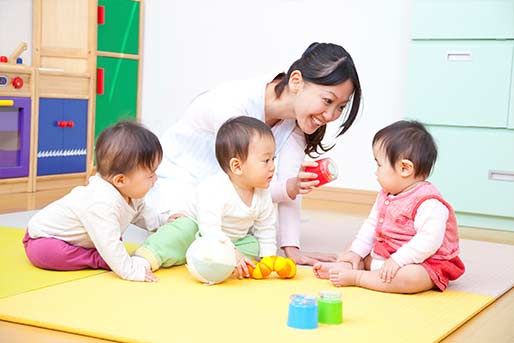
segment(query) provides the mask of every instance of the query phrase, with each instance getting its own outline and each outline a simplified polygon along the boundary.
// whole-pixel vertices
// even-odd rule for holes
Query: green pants
[[[198,225],[193,219],[186,217],[182,217],[172,222],[162,226],[153,234],[147,238],[141,247],[136,250],[135,254],[144,258],[150,262],[153,271],[163,267],[169,267],[177,265],[182,265],[186,263],[186,251],[195,239],[198,232]],[[239,251],[250,259],[256,259],[259,255],[259,244],[256,238],[250,234],[240,239],[233,243]]]

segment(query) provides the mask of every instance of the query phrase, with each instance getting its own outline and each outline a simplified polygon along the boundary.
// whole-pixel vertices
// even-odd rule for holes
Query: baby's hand
[[[235,268],[233,273],[238,279],[242,279],[244,277],[249,279],[250,275],[247,264],[248,265],[250,265],[255,268],[255,264],[249,259],[236,249],[236,261],[238,261]]]
[[[181,213],[176,213],[171,215],[170,216],[167,221],[167,223],[170,223],[181,217],[187,216],[185,214]]]
[[[145,278],[145,282],[157,282],[158,280],[158,278],[154,275],[150,269],[146,269]]]
[[[362,269],[364,268],[360,268],[363,263],[363,261],[362,257],[357,254],[356,253],[351,251],[347,251],[339,256],[337,260],[341,262],[347,262],[351,264],[352,265],[352,269]]]
[[[384,263],[380,270],[380,277],[383,282],[385,282],[390,283],[400,268],[400,267],[392,258],[388,258]]]

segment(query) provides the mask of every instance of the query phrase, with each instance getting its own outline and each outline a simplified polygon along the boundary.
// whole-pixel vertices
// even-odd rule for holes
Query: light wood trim
[[[80,95],[74,94],[53,93],[51,92],[41,91],[43,92],[40,92],[40,97],[43,98],[48,98],[67,99],[72,99],[87,100],[89,99],[89,95],[85,94]]]
[[[60,70],[49,68],[38,68],[39,71],[41,75],[48,76],[58,76],[74,78],[82,78],[87,79],[90,77],[90,73],[77,73]]]
[[[24,65],[20,65],[16,64],[15,65],[2,63],[1,65],[0,63],[0,69],[3,73],[7,73],[26,74],[31,74],[31,72],[32,68]]]
[[[41,26],[42,0],[33,0],[33,18],[32,39],[33,43],[32,50],[32,64],[34,68],[40,67],[41,63],[40,59],[41,43],[41,33],[42,29]]]
[[[32,90],[31,107],[32,105],[31,118],[31,134],[30,155],[29,178],[29,182],[27,190],[29,192],[35,191],[36,187],[37,161],[38,135],[39,109],[39,92],[37,87],[39,80],[39,73],[34,67],[32,74],[33,75],[31,88]]]
[[[331,201],[348,203],[364,205],[373,205],[376,199],[378,192],[374,191],[352,189],[331,187],[323,187],[321,188],[315,189],[310,193],[304,196],[304,199],[316,200]]]
[[[29,179],[28,177],[24,177],[22,178],[0,179],[0,194],[5,194],[22,193],[27,192],[28,187],[29,183]]]
[[[89,79],[87,78],[63,76],[59,76],[48,74],[40,74],[39,81],[39,87],[38,87],[41,97],[52,97],[56,95],[60,97],[85,98],[89,98]]]
[[[16,64],[16,60],[21,54],[22,53],[27,50],[27,46],[28,47],[26,42],[21,42],[16,49],[9,57],[8,62],[11,64]]]
[[[75,59],[87,59],[89,54],[85,51],[81,49],[71,48],[42,48],[41,51],[41,56],[50,57],[61,57]]]
[[[86,173],[75,173],[73,174],[62,174],[58,175],[38,176],[37,178],[36,191],[41,191],[54,189],[61,188],[70,188],[81,185],[85,185],[87,181],[86,177]]]
[[[135,60],[139,60],[141,56],[132,54],[119,53],[111,52],[97,51],[97,56],[107,57],[118,58],[128,59]]]
[[[91,0],[89,4],[89,24],[90,26],[88,39],[89,53],[88,68],[91,76],[90,81],[89,93],[88,112],[87,144],[86,171],[86,178],[92,175],[93,166],[95,121],[96,103],[96,85],[97,81],[96,77],[97,55],[97,13],[98,0]]]
[[[0,96],[7,97],[11,96],[14,97],[31,97],[33,93],[29,92],[18,92],[14,93],[11,91],[4,91],[0,90]]]
[[[28,177],[21,177],[17,178],[14,178],[0,179],[0,186],[14,184],[15,184],[28,181]]]
[[[87,45],[88,19],[86,11],[88,7],[89,0],[76,0],[72,1],[54,0],[44,0],[41,5],[41,20],[43,24],[41,31],[41,49],[51,48],[77,49],[87,53]],[[40,53],[44,52],[41,50]]]
[[[139,61],[138,65],[137,96],[136,120],[141,123],[142,99],[142,90],[143,68],[143,62],[144,54],[143,56],[144,34],[144,29],[143,31],[144,23],[144,2],[140,0],[140,7],[139,30]]]

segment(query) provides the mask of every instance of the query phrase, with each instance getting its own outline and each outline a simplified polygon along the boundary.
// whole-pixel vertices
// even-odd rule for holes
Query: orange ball
[[[274,269],[276,271],[280,278],[293,278],[296,274],[296,265],[295,263],[292,259],[284,257],[278,256],[275,258]]]
[[[252,277],[256,279],[262,279],[267,277],[271,274],[272,270],[266,264],[262,263],[258,262],[260,263],[257,263],[255,268],[252,273]]]
[[[272,272],[274,269],[274,267],[277,256],[266,256],[261,259],[260,263],[265,264]]]

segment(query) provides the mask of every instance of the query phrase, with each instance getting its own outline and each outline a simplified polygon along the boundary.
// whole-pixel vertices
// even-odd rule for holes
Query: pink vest
[[[425,181],[408,191],[395,197],[390,197],[382,190],[378,197],[378,221],[376,229],[376,241],[373,248],[377,254],[387,258],[398,249],[411,240],[416,233],[414,226],[414,221],[418,207],[425,201],[429,199],[437,199],[447,207],[449,211],[449,216],[446,225],[446,232],[441,246],[431,258],[442,260],[449,260],[457,256],[459,252],[459,244],[458,229],[455,214],[453,208],[442,197],[438,190],[430,183]]]

